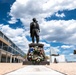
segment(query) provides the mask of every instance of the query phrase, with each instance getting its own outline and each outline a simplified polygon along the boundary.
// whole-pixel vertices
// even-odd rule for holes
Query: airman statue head
[[[36,18],[31,19],[34,21],[32,22],[38,22],[36,19]]]

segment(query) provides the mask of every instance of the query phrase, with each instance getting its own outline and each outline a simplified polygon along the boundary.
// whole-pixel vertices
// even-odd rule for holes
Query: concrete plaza
[[[45,66],[41,65],[28,65],[30,66],[25,66],[25,67],[12,72],[5,74],[6,75],[66,75],[59,72],[53,70]]]
[[[19,70],[23,68],[23,69],[25,69],[24,72],[27,72],[28,73],[27,70],[29,70],[30,69],[30,71],[32,75],[33,72],[31,72],[32,70],[35,70],[34,72],[36,73],[36,72],[45,73],[45,75],[46,75],[47,72],[50,72],[46,70],[45,66],[41,68],[38,69],[38,67],[37,68],[33,67],[32,69],[31,68],[29,68],[29,66],[26,65],[22,65],[22,63],[0,63],[0,75],[5,75],[6,74],[8,75],[8,73],[15,71],[14,71],[19,69]],[[57,63],[56,65],[55,63],[52,63],[50,65],[46,65],[46,67],[50,68],[47,70],[52,69],[52,70],[55,70],[59,72],[66,74],[66,75],[76,75],[76,63]],[[40,70],[44,70],[40,72]],[[19,75],[19,71],[17,75]],[[25,67],[27,67],[26,70]],[[40,66],[39,64],[38,66]],[[27,68],[29,68],[29,69],[27,69]],[[45,69],[42,68],[45,68]],[[50,71],[51,72],[51,70]],[[37,70],[37,71],[36,70]],[[36,71],[36,72],[35,72]],[[54,72],[54,71],[53,71]],[[14,74],[15,75],[15,74]],[[26,75],[26,74],[25,74]],[[40,74],[39,74],[40,75]],[[42,75],[43,75],[43,74]]]

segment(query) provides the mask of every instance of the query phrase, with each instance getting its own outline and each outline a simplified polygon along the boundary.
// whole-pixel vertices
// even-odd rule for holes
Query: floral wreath
[[[31,61],[33,63],[41,63],[39,62],[44,61],[45,57],[43,49],[38,47],[39,46],[34,46],[36,47],[32,47],[30,48],[28,53],[27,56],[28,61]]]

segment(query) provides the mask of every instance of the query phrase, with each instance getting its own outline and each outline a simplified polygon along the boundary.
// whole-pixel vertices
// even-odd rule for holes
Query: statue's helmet
[[[35,22],[39,22],[36,20],[36,18],[31,19]]]

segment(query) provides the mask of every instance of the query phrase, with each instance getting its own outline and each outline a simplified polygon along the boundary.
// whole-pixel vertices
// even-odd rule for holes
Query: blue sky
[[[75,16],[76,10],[76,9],[72,10],[67,10],[59,11],[56,13],[60,14],[64,13],[66,15],[63,17],[57,17],[56,14],[55,12],[51,17],[44,18],[48,21],[51,20],[69,20],[73,19],[76,20],[76,14]]]
[[[40,0],[42,1],[38,0],[39,1],[33,0],[22,0],[24,1],[20,0],[0,0],[0,30],[5,34],[18,46],[26,53],[27,53],[28,49],[28,44],[31,43],[31,39],[30,37],[29,30],[30,22],[32,22],[32,18],[35,17],[36,17],[40,26],[40,43],[43,43],[45,47],[44,48],[47,55],[49,55],[50,50],[54,49],[55,51],[61,55],[70,56],[74,55],[73,54],[73,50],[76,49],[76,13],[75,15],[76,11],[76,0],[64,1],[65,0],[58,1],[60,0]],[[71,60],[76,60],[72,58],[71,58]],[[67,57],[68,61],[70,58]]]

